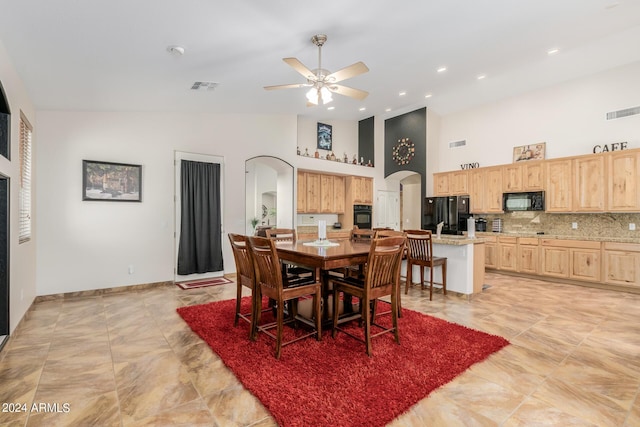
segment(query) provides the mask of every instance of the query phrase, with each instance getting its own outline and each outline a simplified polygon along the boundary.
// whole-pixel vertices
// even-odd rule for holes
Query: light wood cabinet
[[[523,191],[523,163],[516,163],[514,164],[506,165],[502,167],[502,173],[503,191],[507,193]]]
[[[628,151],[611,152],[607,155],[608,171],[608,179],[607,186],[608,190],[607,199],[607,210],[613,212],[635,211],[636,212],[640,211],[640,150],[632,150]]]
[[[600,281],[601,275],[601,243],[596,241],[565,240],[557,239],[542,239],[541,244],[541,274],[548,276],[566,278],[583,281],[592,281],[596,282]]]
[[[434,185],[434,196],[446,196],[451,195],[449,188],[449,179],[450,173],[433,173]]]
[[[485,268],[499,269],[499,258],[497,238],[496,236],[486,236],[487,241],[485,243]]]
[[[640,244],[609,242],[603,244],[603,281],[608,284],[637,287],[640,287]]]
[[[341,176],[333,176],[333,199],[334,213],[341,214],[345,214],[345,177]]]
[[[601,246],[600,242],[587,242],[591,248],[570,248],[571,266],[569,277],[576,280],[600,282],[601,276]]]
[[[484,213],[503,213],[502,204],[502,167],[491,167],[485,169],[485,178],[484,185],[485,189],[484,194]]]
[[[307,171],[297,171],[297,213],[330,213],[345,214],[345,177],[343,176],[316,173]]]
[[[352,176],[347,178],[347,187],[349,188],[350,202],[353,204],[372,204],[373,200],[373,184],[371,178],[363,177]]]
[[[299,171],[297,173],[297,213],[306,213],[306,177],[305,172]]]
[[[485,169],[478,168],[469,171],[468,178],[469,193],[470,213],[484,213],[484,211],[485,175],[486,177]]]
[[[572,159],[548,160],[545,168],[546,182],[546,191],[545,200],[547,212],[571,212],[572,208],[572,189],[573,185],[572,174]]]
[[[592,155],[573,159],[573,170],[575,175],[573,191],[573,210],[577,212],[600,212],[604,211],[605,205],[605,157],[602,155]]]
[[[459,171],[455,171],[450,173],[450,189],[453,195],[469,195],[468,182],[468,170],[461,170]]]
[[[326,175],[322,174],[320,177],[320,213],[334,213],[334,205],[333,190],[334,178],[330,175]]]
[[[434,175],[434,195],[436,196],[469,195],[468,178],[468,170],[461,170],[452,172],[436,173]]]
[[[529,161],[522,164],[522,175],[523,191],[543,191],[545,187],[545,163],[542,161]]]
[[[539,238],[518,238],[517,255],[517,271],[520,272],[530,274],[539,274]]]
[[[500,262],[499,267],[500,270],[513,271],[517,270],[517,237],[502,237],[502,236],[498,238],[499,262]]]
[[[320,202],[321,198],[320,189],[321,188],[320,175],[315,173],[310,173],[308,172],[305,174],[306,178],[306,213],[316,213],[320,212]]]

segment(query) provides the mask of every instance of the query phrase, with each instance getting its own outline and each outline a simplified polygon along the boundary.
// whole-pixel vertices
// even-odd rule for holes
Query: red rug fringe
[[[221,285],[225,284],[232,283],[232,281],[224,277],[218,277],[216,278],[199,280],[184,282],[176,282],[177,286],[183,289],[191,289],[204,287]]]
[[[274,356],[275,342],[261,333],[256,343],[248,339],[248,324],[241,321],[238,327],[233,327],[235,299],[201,305],[178,308],[178,312],[194,331],[208,343],[244,386],[260,400],[281,426],[357,426],[382,427],[409,409],[435,389],[447,383],[473,365],[510,343],[505,339],[403,308],[403,317],[399,319],[400,345],[395,342],[391,333],[373,339],[373,357],[366,356],[365,345],[341,332],[334,340],[329,331],[323,331],[323,340],[319,342],[312,338],[300,341],[283,348],[281,359],[277,361]],[[390,323],[390,315],[378,317],[379,324]],[[242,302],[244,312],[249,310],[250,301],[247,296]],[[353,321],[352,332],[362,334],[362,329]],[[284,328],[290,336],[302,331]]]

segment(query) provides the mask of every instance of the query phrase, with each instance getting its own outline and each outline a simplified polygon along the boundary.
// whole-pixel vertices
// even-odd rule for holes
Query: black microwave
[[[503,211],[507,212],[518,211],[545,211],[545,204],[544,191],[539,192],[504,193],[503,194]]]

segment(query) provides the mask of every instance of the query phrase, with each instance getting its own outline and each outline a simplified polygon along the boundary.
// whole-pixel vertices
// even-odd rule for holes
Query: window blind
[[[19,212],[19,244],[31,240],[31,162],[32,140],[32,126],[21,113],[20,126],[20,173]]]

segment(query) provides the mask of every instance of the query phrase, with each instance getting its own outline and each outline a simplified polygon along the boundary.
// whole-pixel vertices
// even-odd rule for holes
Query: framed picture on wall
[[[537,143],[539,144],[526,145],[514,147],[513,156],[513,162],[527,161],[532,160],[541,160],[545,159],[545,149],[546,143]]]
[[[90,201],[109,201],[132,202],[141,202],[142,165],[140,165],[87,160],[82,160],[83,200]]]
[[[332,149],[332,126],[327,124],[319,123],[318,121],[317,126],[317,148],[319,149],[331,151]]]

